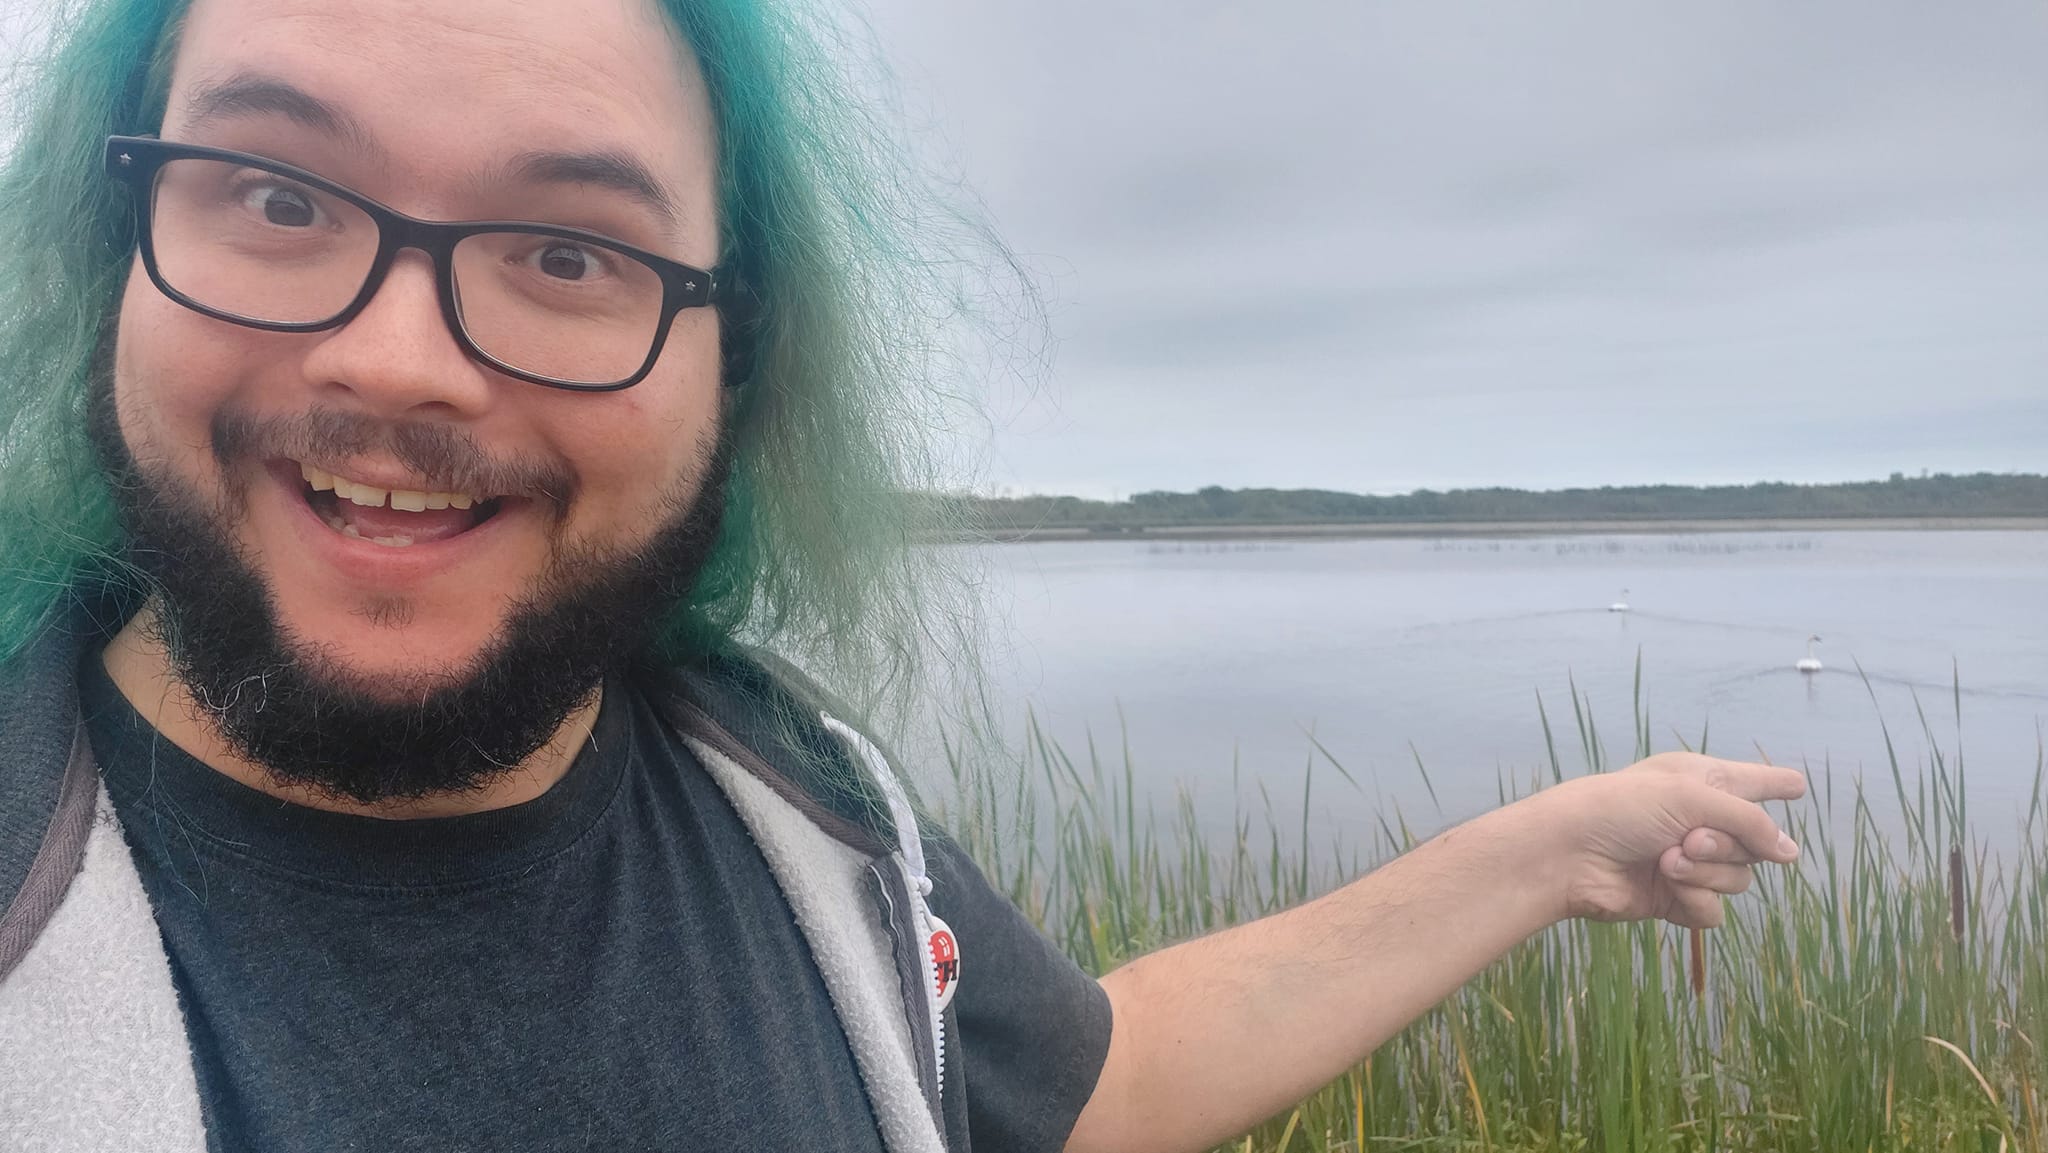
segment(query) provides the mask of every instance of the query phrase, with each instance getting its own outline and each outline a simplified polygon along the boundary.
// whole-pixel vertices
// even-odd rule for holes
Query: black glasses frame
[[[170,299],[206,316],[254,329],[293,333],[325,331],[345,325],[370,304],[400,252],[409,248],[425,252],[433,262],[443,317],[453,337],[469,356],[506,375],[546,387],[585,392],[607,392],[625,389],[644,380],[659,359],[675,316],[684,309],[724,305],[737,296],[721,271],[695,268],[590,231],[521,221],[434,222],[410,217],[317,174],[262,156],[211,147],[163,141],[155,136],[109,136],[104,157],[107,175],[131,187],[140,207],[136,215],[137,240],[144,267],[154,285]],[[307,323],[263,321],[216,309],[194,299],[167,283],[158,268],[152,232],[157,174],[166,163],[181,159],[204,159],[230,162],[274,173],[336,197],[363,211],[378,228],[380,243],[357,297],[332,318]],[[645,265],[659,277],[664,294],[659,321],[644,361],[634,373],[620,381],[596,384],[546,377],[506,364],[478,346],[465,329],[457,302],[453,250],[460,241],[482,233],[509,233],[558,237],[607,249]]]

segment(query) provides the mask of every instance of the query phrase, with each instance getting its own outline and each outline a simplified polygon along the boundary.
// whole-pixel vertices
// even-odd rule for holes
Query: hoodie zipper
[[[917,956],[922,988],[922,1001],[927,1013],[937,1092],[942,1096],[946,1069],[946,1040],[943,1010],[939,1002],[938,979],[930,944],[934,930],[927,899],[935,886],[929,877],[914,812],[900,781],[878,748],[859,732],[828,714],[819,714],[825,727],[852,747],[861,758],[888,805],[897,836],[898,848],[894,857],[903,874],[910,900],[911,949]]]

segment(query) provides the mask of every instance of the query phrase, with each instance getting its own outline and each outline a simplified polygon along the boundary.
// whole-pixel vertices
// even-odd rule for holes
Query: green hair
[[[802,667],[871,724],[915,705],[943,669],[952,690],[974,665],[974,582],[953,567],[961,551],[928,547],[958,502],[921,498],[947,481],[946,426],[975,407],[959,384],[958,338],[988,301],[973,290],[1004,279],[1022,290],[1001,298],[1037,314],[1029,282],[972,211],[959,210],[924,177],[888,116],[862,95],[860,38],[797,0],[659,0],[698,60],[711,94],[721,149],[723,260],[736,263],[760,301],[750,377],[729,406],[733,462],[722,534],[693,591],[652,644],[656,659],[676,665],[766,647]],[[114,315],[134,251],[131,206],[101,173],[104,137],[159,129],[184,0],[59,0],[42,8],[41,46],[13,66],[8,152],[0,167],[0,663],[19,652],[86,588],[135,581],[120,561],[123,540],[85,429],[90,364]]]

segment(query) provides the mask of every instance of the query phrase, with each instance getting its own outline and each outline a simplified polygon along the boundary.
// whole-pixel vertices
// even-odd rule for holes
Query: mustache
[[[506,496],[534,499],[553,505],[558,514],[565,514],[579,487],[574,472],[560,462],[506,456],[489,452],[469,432],[449,424],[419,421],[392,423],[358,413],[318,409],[289,416],[262,416],[224,409],[215,413],[210,428],[211,449],[223,466],[238,459],[330,460],[373,455],[390,456],[418,475],[432,491],[467,492],[489,497]]]

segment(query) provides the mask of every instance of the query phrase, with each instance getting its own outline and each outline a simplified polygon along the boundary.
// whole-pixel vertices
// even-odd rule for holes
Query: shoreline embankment
[[[1058,526],[994,529],[965,538],[966,543],[1033,543],[1055,541],[1283,541],[1397,538],[1501,538],[1597,535],[1677,535],[1726,533],[1884,531],[2048,531],[2048,516],[2040,517],[2000,517],[1744,518],[1711,519],[1391,522],[1359,522],[1292,524],[1173,524],[1134,526]]]

